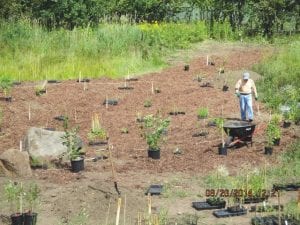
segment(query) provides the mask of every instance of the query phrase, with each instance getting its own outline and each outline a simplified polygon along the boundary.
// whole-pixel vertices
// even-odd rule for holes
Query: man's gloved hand
[[[258,96],[256,96],[255,98],[256,102],[258,100]]]
[[[237,92],[234,94],[238,97],[240,97],[240,93],[238,92]]]

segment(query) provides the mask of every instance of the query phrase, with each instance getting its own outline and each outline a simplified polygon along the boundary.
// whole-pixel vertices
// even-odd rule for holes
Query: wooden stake
[[[278,204],[279,208],[278,213],[278,217],[279,225],[281,225],[281,216],[280,203],[281,203],[280,200],[280,190],[278,190]]]
[[[108,109],[108,96],[106,96],[106,109]]]
[[[79,73],[79,79],[78,80],[80,84],[81,81],[81,70]]]
[[[124,212],[123,219],[123,225],[126,225],[126,203],[127,203],[126,199],[126,195],[125,193],[124,200],[124,210],[123,214]]]
[[[122,199],[119,197],[118,199],[117,208],[116,223],[114,224],[119,225],[120,212]]]
[[[20,140],[20,152],[22,152],[22,140]]]
[[[151,199],[151,195],[152,194],[148,193],[148,209],[149,219],[151,215],[151,210],[152,204]]]
[[[152,80],[151,87],[151,91],[153,95],[154,93],[154,84]]]
[[[87,89],[87,82],[84,81],[83,84],[83,90],[86,91]]]
[[[206,64],[208,67],[209,63],[209,56],[207,55]]]
[[[29,103],[28,112],[28,119],[30,122],[31,118],[31,107]]]
[[[110,198],[107,212],[105,225],[108,225],[108,221],[110,212],[111,200],[111,198]]]
[[[75,122],[77,122],[77,111],[75,107],[74,118]]]

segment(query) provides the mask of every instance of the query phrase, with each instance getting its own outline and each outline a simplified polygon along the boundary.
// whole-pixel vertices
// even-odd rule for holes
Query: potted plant
[[[64,136],[62,137],[63,141],[62,144],[67,146],[67,154],[71,162],[71,168],[73,172],[79,172],[83,170],[84,170],[84,158],[82,157],[80,145],[80,141],[77,135],[79,128],[77,127],[70,130],[66,130]]]
[[[4,98],[5,100],[10,102],[12,101],[11,92],[12,87],[13,83],[9,78],[2,78],[0,81],[0,87],[4,94]]]
[[[160,159],[160,144],[162,137],[162,136],[167,129],[170,123],[170,119],[163,119],[162,117],[154,115],[148,115],[144,117],[144,136],[149,147],[148,150],[148,157],[155,159]]]
[[[206,107],[201,107],[197,109],[197,117],[200,119],[204,119],[208,117],[209,113],[208,108]]]
[[[38,213],[34,212],[34,209],[37,204],[40,192],[40,190],[37,184],[33,183],[32,182],[29,186],[29,190],[26,193],[25,200],[27,201],[29,209],[28,212],[24,214],[24,225],[36,225],[37,219],[37,214]]]
[[[219,155],[227,155],[227,148],[225,144],[224,135],[224,119],[222,118],[216,118],[215,121],[216,125],[219,130],[221,134],[221,138],[222,142],[220,146],[219,147],[218,151]]]
[[[144,103],[144,107],[148,108],[152,106],[152,103],[150,99],[146,99]]]
[[[107,144],[107,141],[108,137],[107,133],[103,127],[101,126],[98,115],[95,115],[92,117],[91,128],[88,134],[89,145],[96,145]]]
[[[14,210],[14,213],[10,216],[12,224],[13,225],[23,225],[24,221],[23,212],[23,200],[24,192],[23,188],[22,183],[19,184],[15,182],[10,181],[4,186],[5,196],[10,205],[10,209],[13,213]]]

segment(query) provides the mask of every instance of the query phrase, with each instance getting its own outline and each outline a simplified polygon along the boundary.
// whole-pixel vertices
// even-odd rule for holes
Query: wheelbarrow
[[[223,126],[223,128],[228,137],[225,143],[226,147],[237,147],[241,145],[246,145],[248,148],[248,143],[250,143],[252,148],[253,143],[252,138],[256,124],[245,121],[226,121]]]

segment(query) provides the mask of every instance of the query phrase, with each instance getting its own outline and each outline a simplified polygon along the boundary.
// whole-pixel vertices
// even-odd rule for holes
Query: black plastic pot
[[[169,112],[169,115],[176,115],[174,116],[179,115],[181,115],[179,114],[184,115],[185,115],[185,112],[181,111],[172,111],[174,112]]]
[[[138,81],[138,78],[127,78],[126,81]]]
[[[287,128],[291,126],[291,122],[289,121],[284,121],[283,126],[283,128]]]
[[[37,221],[37,213],[33,213],[35,212],[31,213],[28,213],[24,214],[24,225],[36,225]]]
[[[265,147],[265,151],[264,154],[268,155],[272,155],[273,151],[273,148],[271,147]]]
[[[76,173],[81,171],[84,170],[84,158],[82,157],[77,158],[79,159],[71,160],[71,168],[72,172]]]
[[[280,138],[275,138],[273,141],[273,142],[275,146],[279,146],[280,144]]]
[[[184,67],[184,71],[189,71],[189,65],[185,65]]]
[[[11,218],[12,225],[23,225],[24,223],[24,218],[23,214],[17,213],[15,214],[13,214],[10,216]]]
[[[57,129],[49,127],[42,128],[45,130],[51,131],[55,131]]]
[[[222,91],[226,92],[227,90],[228,92],[229,87],[226,85],[224,85],[222,89]]]
[[[199,132],[192,135],[192,137],[206,137],[209,133],[210,132],[203,131],[201,132]]]
[[[68,119],[66,118],[68,117],[62,115],[54,117],[54,119],[60,121],[65,121],[63,120]]]
[[[148,157],[154,159],[160,159],[160,149],[148,149]]]
[[[219,156],[220,155],[227,155],[227,147],[226,146],[222,147],[224,146],[220,146],[218,149]]]
[[[40,90],[36,92],[36,96],[40,96],[46,93],[46,90]]]

